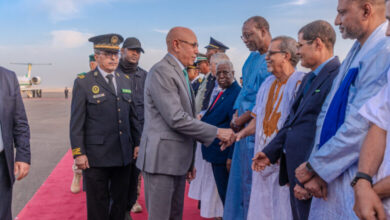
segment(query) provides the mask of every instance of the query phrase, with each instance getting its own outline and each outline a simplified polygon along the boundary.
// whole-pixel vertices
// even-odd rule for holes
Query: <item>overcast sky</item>
[[[210,35],[231,48],[226,52],[233,62],[237,75],[241,75],[241,68],[249,52],[240,38],[241,34],[242,23],[248,18],[255,15],[260,15],[266,18],[270,23],[272,36],[287,35],[296,38],[298,30],[304,25],[314,20],[321,19],[328,21],[333,25],[336,14],[337,0],[226,0],[222,1],[212,0],[185,1],[180,0],[35,0],[0,0],[0,65],[15,71],[19,75],[24,75],[28,67],[10,64],[10,62],[53,63],[53,66],[33,66],[32,73],[42,78],[42,87],[47,88],[72,86],[74,79],[78,73],[88,71],[88,55],[92,53],[92,44],[88,42],[88,38],[95,35],[110,33],[120,33],[124,38],[133,36],[139,38],[145,51],[141,57],[140,66],[147,70],[164,56],[166,52],[165,37],[168,30],[175,26],[183,26],[191,28],[196,34],[200,45],[199,52],[205,52],[204,46],[208,44]],[[337,35],[336,48],[336,55],[343,59],[353,43],[351,40],[342,40],[337,27],[335,27]]]

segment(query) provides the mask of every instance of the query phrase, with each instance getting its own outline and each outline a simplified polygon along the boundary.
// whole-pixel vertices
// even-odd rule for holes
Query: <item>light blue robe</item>
[[[251,162],[253,157],[254,145],[255,140],[254,136],[250,136],[236,143],[235,146],[230,173],[223,218],[225,220],[229,220],[246,219],[249,203],[252,178]],[[267,68],[265,58],[265,54],[262,55],[258,52],[251,52],[244,65],[242,70],[243,80],[243,86],[235,104],[234,108],[238,110],[238,115],[240,116],[247,111],[251,111],[255,105],[256,99],[256,95],[260,86],[267,77],[271,75],[271,74],[267,72]]]
[[[362,143],[368,130],[369,122],[360,115],[358,111],[368,100],[376,94],[387,81],[386,73],[390,65],[390,38],[385,37],[387,22],[378,27],[369,37],[362,47],[359,42],[356,41],[340,68],[340,72],[334,81],[330,92],[324,103],[320,114],[317,120],[317,126],[315,144],[309,162],[320,177],[328,183],[328,190],[327,201],[321,199],[313,198],[309,219],[318,220],[333,220],[358,219],[353,211],[354,197],[353,188],[349,185],[356,173],[358,159]],[[355,83],[350,86],[345,121],[337,131],[335,135],[330,139],[318,150],[318,146],[322,127],[326,113],[333,98],[342,81],[350,68],[355,68],[358,67],[359,71]]]

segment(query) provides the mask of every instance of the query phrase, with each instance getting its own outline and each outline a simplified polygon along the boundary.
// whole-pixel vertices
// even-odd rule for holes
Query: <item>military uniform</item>
[[[85,177],[87,192],[87,205],[88,219],[124,219],[124,215],[127,201],[126,195],[129,182],[128,178],[124,178],[130,171],[130,164],[133,159],[133,148],[139,145],[140,139],[140,123],[136,112],[134,103],[132,99],[129,79],[124,74],[113,72],[116,84],[116,92],[103,76],[98,67],[97,69],[80,76],[74,82],[71,110],[70,131],[70,137],[72,149],[72,153],[75,158],[81,155],[87,156],[90,167],[85,170]],[[112,44],[107,48],[115,48]]]

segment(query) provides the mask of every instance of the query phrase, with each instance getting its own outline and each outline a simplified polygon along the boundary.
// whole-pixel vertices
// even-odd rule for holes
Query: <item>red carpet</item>
[[[73,172],[71,168],[73,163],[73,159],[71,155],[71,151],[68,151],[32,198],[18,215],[16,219],[21,220],[83,220],[87,219],[86,210],[86,197],[85,193],[73,194],[70,191],[70,187],[73,176]],[[197,207],[197,201],[186,197],[184,205],[184,213],[183,220],[200,220],[205,219],[200,217]],[[138,214],[132,214],[133,220],[147,220],[147,215],[145,205],[143,186],[139,200],[144,211]],[[188,191],[188,186],[187,184],[186,195]]]

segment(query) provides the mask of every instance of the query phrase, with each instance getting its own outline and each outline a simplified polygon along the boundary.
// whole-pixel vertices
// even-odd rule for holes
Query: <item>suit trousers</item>
[[[129,182],[128,197],[127,209],[129,212],[137,200],[138,194],[138,183],[140,172],[140,170],[136,167],[135,163],[131,163],[130,166]]]
[[[307,220],[309,217],[309,213],[311,205],[311,198],[307,200],[298,200],[294,195],[294,190],[295,184],[290,184],[290,201],[293,217],[294,220]]]
[[[130,165],[122,167],[92,167],[85,170],[85,177],[87,197],[87,215],[89,220],[121,220],[125,218],[129,180]]]
[[[229,177],[229,174],[227,169],[226,164],[216,164],[212,163],[212,167],[213,173],[217,187],[218,193],[220,197],[223,204],[225,203],[226,194]]]
[[[7,164],[4,151],[0,154],[0,193],[1,197],[0,202],[0,219],[3,220],[12,220],[11,206],[12,200],[12,186],[8,172]]]
[[[183,210],[185,187],[186,175],[178,176],[159,174],[154,174],[148,173],[143,171],[145,192],[146,206],[149,215],[147,220],[181,220],[183,215]]]

